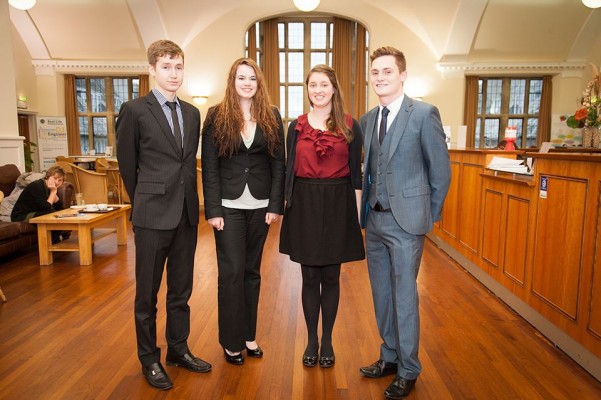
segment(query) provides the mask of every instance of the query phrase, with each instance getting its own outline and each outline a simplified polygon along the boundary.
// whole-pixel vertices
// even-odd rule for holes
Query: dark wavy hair
[[[244,126],[244,117],[236,90],[235,85],[237,70],[240,65],[246,65],[252,68],[256,74],[257,84],[257,90],[251,101],[251,116],[263,132],[268,145],[268,151],[274,157],[278,151],[281,145],[278,131],[281,127],[272,109],[269,95],[262,72],[254,60],[247,58],[240,58],[234,62],[229,72],[224,100],[216,106],[214,140],[217,147],[219,156],[231,157],[237,150],[240,145],[241,137],[240,133]]]

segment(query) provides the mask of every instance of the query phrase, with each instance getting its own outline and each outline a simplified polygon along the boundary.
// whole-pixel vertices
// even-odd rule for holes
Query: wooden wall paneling
[[[593,261],[592,281],[590,299],[590,306],[588,312],[587,331],[596,337],[596,338],[601,340],[601,181],[597,181],[596,201],[595,224],[596,228]]]
[[[574,204],[586,204],[587,181],[559,176],[552,176],[548,175],[548,185],[547,198],[539,198],[538,202],[537,213],[532,286],[532,292],[571,320],[576,322],[578,301],[581,294],[579,285],[582,269],[582,261],[585,211],[583,207],[575,207]]]
[[[510,279],[523,287],[525,282],[527,256],[528,252],[527,244],[529,243],[528,238],[529,227],[530,203],[529,199],[509,195],[506,199],[506,217],[503,254],[503,274]]]
[[[481,254],[483,261],[481,268],[493,275],[491,268],[497,270],[502,260],[500,260],[502,244],[504,240],[502,237],[503,227],[503,193],[485,186],[483,199],[482,226],[482,249]],[[505,185],[495,182],[499,186],[504,187]]]
[[[441,230],[448,234],[452,238],[456,239],[458,235],[459,217],[460,204],[459,197],[460,193],[459,189],[461,176],[460,171],[460,163],[456,161],[450,161],[451,175],[451,183],[445,201],[442,213],[442,218],[439,225]]]
[[[460,195],[461,201],[460,210],[459,241],[464,248],[475,255],[479,254],[480,215],[481,211],[482,178],[480,175],[484,169],[481,165],[466,163],[462,165],[460,189]],[[469,257],[469,253],[464,255]]]

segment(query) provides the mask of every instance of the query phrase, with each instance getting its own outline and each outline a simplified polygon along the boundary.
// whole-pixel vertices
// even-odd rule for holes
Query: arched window
[[[285,123],[290,122],[309,109],[309,104],[304,92],[304,81],[309,70],[316,64],[327,64],[333,67],[336,71],[348,111],[357,119],[367,110],[367,89],[368,33],[364,27],[357,22],[342,18],[329,16],[315,16],[307,17],[298,17],[281,17],[257,22],[250,27],[246,34],[246,56],[256,60],[264,72],[272,100],[279,108]]]

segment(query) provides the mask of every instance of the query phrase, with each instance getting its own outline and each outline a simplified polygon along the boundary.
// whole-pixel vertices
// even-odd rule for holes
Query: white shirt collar
[[[392,121],[394,118],[398,113],[401,107],[402,103],[404,99],[404,92],[402,95],[393,101],[387,106],[386,106],[390,112],[389,116],[392,118],[388,118],[388,121]],[[380,103],[379,109],[380,107],[380,114],[383,107]]]

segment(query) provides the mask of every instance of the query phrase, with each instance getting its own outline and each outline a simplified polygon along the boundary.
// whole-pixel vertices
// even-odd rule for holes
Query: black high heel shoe
[[[263,354],[263,352],[262,350],[258,345],[256,349],[251,349],[246,346],[245,345],[247,354],[249,357],[258,358],[262,358]]]
[[[224,347],[224,355],[227,362],[234,365],[242,365],[244,362],[244,358],[242,354],[243,353],[235,354],[237,355],[232,355],[228,354]]]

